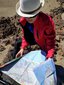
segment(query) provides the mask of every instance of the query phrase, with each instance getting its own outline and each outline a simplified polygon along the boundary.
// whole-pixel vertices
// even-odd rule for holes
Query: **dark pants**
[[[14,46],[13,58],[15,58],[16,55],[20,49],[21,43],[21,39],[16,39]]]

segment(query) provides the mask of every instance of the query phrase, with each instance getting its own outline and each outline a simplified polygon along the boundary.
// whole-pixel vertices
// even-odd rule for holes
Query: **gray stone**
[[[63,12],[61,16],[62,20],[64,20],[64,14]]]

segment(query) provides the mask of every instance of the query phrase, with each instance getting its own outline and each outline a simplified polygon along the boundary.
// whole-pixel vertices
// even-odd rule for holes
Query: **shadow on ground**
[[[63,67],[59,65],[55,65],[56,67],[57,79],[58,83],[57,81],[57,85],[64,85],[64,68]]]

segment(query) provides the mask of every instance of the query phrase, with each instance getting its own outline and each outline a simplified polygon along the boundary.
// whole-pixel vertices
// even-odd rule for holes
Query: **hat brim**
[[[19,16],[28,17],[33,17],[38,14],[41,10],[40,11],[41,7],[45,6],[44,5],[44,0],[40,0],[41,6],[38,10],[30,14],[24,13],[20,11],[20,5],[19,1],[16,5],[16,11]]]

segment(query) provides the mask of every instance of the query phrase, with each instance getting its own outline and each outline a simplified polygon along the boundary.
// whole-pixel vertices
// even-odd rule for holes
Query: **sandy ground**
[[[15,1],[11,0],[0,0],[0,16],[5,16],[6,17],[15,15],[16,11],[15,13],[15,6],[18,1],[19,0],[13,0]]]

